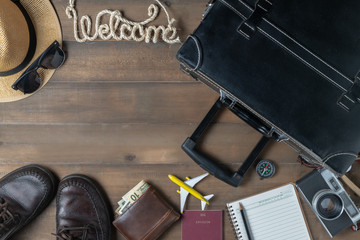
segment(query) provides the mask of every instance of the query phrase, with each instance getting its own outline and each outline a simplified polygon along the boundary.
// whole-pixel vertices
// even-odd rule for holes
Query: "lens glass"
[[[336,218],[342,213],[343,209],[343,203],[341,199],[338,195],[332,193],[329,193],[322,195],[318,200],[316,205],[317,211],[321,217],[325,218],[326,219],[332,219]]]
[[[40,65],[45,68],[50,69],[55,69],[61,66],[64,61],[65,55],[63,51],[58,46],[54,46],[53,48],[49,50],[46,54],[41,60]]]
[[[21,91],[26,94],[28,93],[32,93],[39,89],[39,88],[41,84],[41,79],[39,75],[36,71],[31,71],[24,75],[17,84],[16,87]]]
[[[335,203],[332,199],[326,198],[328,199],[324,199],[320,204],[321,204],[321,208],[328,212],[330,212],[334,210],[335,208]]]

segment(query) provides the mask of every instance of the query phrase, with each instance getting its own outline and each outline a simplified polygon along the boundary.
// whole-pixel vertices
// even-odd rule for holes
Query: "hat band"
[[[19,0],[12,0],[10,1],[14,2],[21,11],[24,16],[28,26],[29,32],[29,39],[30,39],[28,51],[26,56],[22,62],[16,67],[8,71],[2,72],[0,72],[0,76],[7,76],[12,75],[20,71],[26,67],[29,63],[33,57],[35,52],[36,46],[36,36],[34,26],[28,14],[25,9],[21,4]]]

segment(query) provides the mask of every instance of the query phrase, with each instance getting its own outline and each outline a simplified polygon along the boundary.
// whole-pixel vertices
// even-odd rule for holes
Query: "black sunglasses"
[[[13,84],[12,87],[15,90],[19,90],[26,94],[32,93],[39,89],[41,85],[41,80],[40,76],[37,71],[39,68],[50,69],[56,69],[60,67],[63,63],[65,59],[65,55],[64,51],[60,48],[60,44],[55,40],[41,55],[37,58]]]

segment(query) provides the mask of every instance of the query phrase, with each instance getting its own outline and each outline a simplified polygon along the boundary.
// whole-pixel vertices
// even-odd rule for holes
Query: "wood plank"
[[[97,42],[90,44],[84,44],[73,42],[63,42],[63,48],[66,54],[66,60],[63,66],[57,70],[51,81],[64,82],[124,82],[190,82],[195,80],[181,71],[178,62],[175,57],[180,45],[176,45],[170,46],[162,44],[145,44],[133,42],[124,42],[120,43],[114,42]]]
[[[156,3],[152,0],[126,0],[122,1],[104,0],[100,1],[92,0],[77,0],[75,3],[79,18],[84,15],[90,15],[94,25],[97,13],[105,9],[118,10],[128,19],[134,21],[142,21],[148,18],[147,12],[149,4]],[[206,7],[207,0],[203,1],[187,0],[165,0],[167,1],[162,1],[166,6],[171,18],[173,18],[177,21],[173,24],[177,27],[181,40],[184,40],[197,26],[200,23],[202,15]],[[69,0],[52,0],[53,4],[59,17],[62,27],[64,41],[74,41],[73,31],[73,19],[68,19],[65,10],[68,5]],[[166,14],[161,10],[159,16],[151,25],[163,25],[167,26]],[[102,23],[108,23],[106,16]]]
[[[178,187],[167,179],[167,175],[171,173],[175,174],[181,178],[188,176],[193,177],[202,173],[200,169],[182,165],[163,165],[142,167],[136,166],[127,166],[115,164],[111,165],[105,165],[100,168],[93,165],[73,164],[62,165],[51,163],[51,169],[58,175],[60,179],[69,174],[76,173],[80,173],[85,174],[95,179],[102,185],[110,200],[113,209],[116,209],[116,203],[127,190],[143,179],[154,185],[171,204],[178,209],[179,205],[179,197],[176,191]],[[205,194],[215,193],[215,197],[210,202],[209,210],[221,209],[224,210],[224,239],[234,239],[233,231],[227,216],[226,207],[227,202],[261,192],[288,182],[297,180],[301,175],[299,171],[299,166],[288,164],[284,164],[280,167],[288,174],[276,174],[273,178],[265,180],[261,180],[254,174],[248,176],[249,180],[241,186],[235,188],[220,182],[215,178],[210,176],[203,181],[196,185],[196,189]],[[50,205],[40,216],[21,232],[16,235],[15,239],[49,239],[50,233],[55,231],[55,201]],[[330,239],[330,238],[307,204],[302,200],[302,205],[312,233],[315,239]],[[163,235],[160,239],[181,239],[181,223],[179,221]],[[358,234],[351,231],[344,231],[337,236],[336,239],[356,239]],[[187,209],[199,209],[200,205],[199,201],[190,196],[188,199]],[[0,165],[4,172],[20,167],[20,165],[4,165]],[[118,232],[115,239],[123,239]],[[29,236],[36,236],[36,238],[29,238]],[[176,170],[171,171],[169,167]],[[306,173],[310,170],[306,168]]]
[[[185,84],[151,83],[79,83],[75,82],[71,83],[59,83],[55,81],[51,81],[38,93],[22,101],[0,104],[0,122],[4,124],[29,123],[33,123],[40,124],[44,123],[57,124],[62,123],[66,124],[71,123],[199,123],[219,96],[199,82],[190,82]],[[239,122],[238,118],[229,112],[226,112],[218,121]]]
[[[194,162],[182,151],[181,146],[185,139],[190,136],[196,127],[195,124],[88,124],[69,125],[56,124],[52,125],[0,125],[0,159],[1,163],[46,163],[69,164],[75,163],[89,165],[109,165],[114,164],[129,165],[174,164],[184,164],[196,166]],[[232,167],[236,170],[245,159],[260,138],[260,134],[244,123],[238,124],[214,124],[201,142],[202,150],[219,161]],[[296,164],[297,155],[293,149],[282,143],[274,143],[269,145],[263,154],[263,158],[274,159],[278,164],[287,163]]]
[[[164,43],[150,44],[122,41],[98,41],[82,44],[75,42],[73,35],[73,22],[64,15],[68,0],[52,0],[61,21],[67,60],[43,90],[28,99],[12,103],[0,104],[0,177],[13,170],[26,164],[35,163],[49,167],[61,178],[73,173],[82,173],[95,179],[101,184],[108,195],[113,209],[120,197],[143,178],[152,184],[177,208],[179,207],[178,187],[167,179],[169,172],[183,179],[187,176],[194,177],[204,173],[180,148],[184,140],[190,135],[218,97],[218,95],[180,71],[175,55],[181,44],[168,45]],[[215,193],[215,197],[211,202],[210,209],[224,209],[224,239],[234,239],[234,234],[225,210],[225,203],[264,191],[298,179],[312,170],[296,163],[297,153],[284,143],[271,143],[261,155],[260,159],[269,159],[275,162],[278,171],[272,179],[260,180],[252,165],[240,187],[234,188],[210,176],[196,186],[196,189],[205,194]],[[201,149],[234,170],[238,168],[259,139],[261,135],[228,111],[223,111],[202,140]],[[89,14],[93,20],[97,13],[104,9],[117,9],[130,19],[139,21],[145,19],[147,8],[154,0],[124,0],[120,1],[108,0],[76,0],[79,16]],[[177,20],[175,24],[179,32],[182,42],[199,25],[207,0],[202,1],[188,0],[164,0],[170,15]],[[17,240],[46,239],[51,238],[50,232],[55,232],[55,200],[42,215],[13,238]],[[311,230],[315,240],[331,239],[305,201],[301,200]],[[180,220],[159,239],[181,239],[181,225]],[[359,234],[346,229],[334,239],[357,239]],[[360,164],[355,164],[349,177],[359,186]],[[187,209],[200,209],[199,200],[189,196]],[[167,24],[163,11],[154,24]],[[118,232],[112,239],[124,239]],[[360,204],[360,197],[353,200]]]

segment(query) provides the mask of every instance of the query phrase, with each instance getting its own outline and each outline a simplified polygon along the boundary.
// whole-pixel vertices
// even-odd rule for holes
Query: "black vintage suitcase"
[[[360,149],[360,0],[341,1],[330,0],[218,0],[210,3],[198,28],[187,39],[177,54],[182,69],[196,79],[204,83],[220,94],[220,98],[199,127],[190,138],[185,141],[183,148],[198,164],[215,176],[234,186],[238,186],[244,174],[269,139],[284,141],[294,148],[307,162],[323,166],[340,175],[344,174],[356,159]],[[196,149],[196,143],[219,108],[224,105],[265,135],[240,169],[235,172],[225,169],[219,164],[211,160]]]

